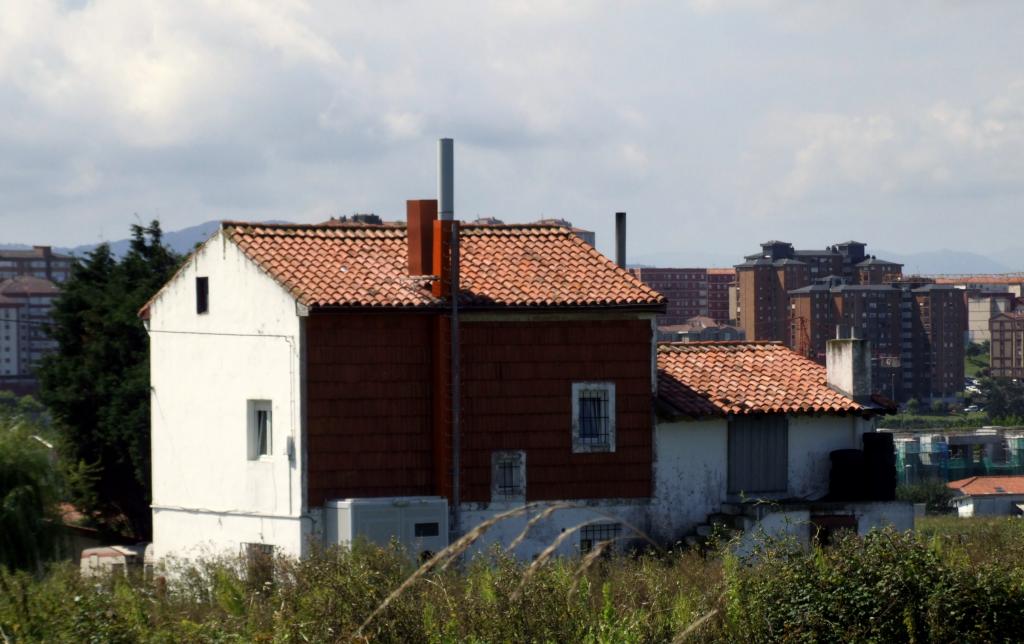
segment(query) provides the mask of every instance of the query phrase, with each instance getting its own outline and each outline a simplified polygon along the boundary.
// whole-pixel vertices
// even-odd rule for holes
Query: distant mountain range
[[[164,231],[163,240],[166,245],[178,253],[186,254],[192,251],[196,245],[202,243],[216,232],[220,226],[221,221],[209,221],[201,224],[174,231]],[[54,252],[83,256],[97,247],[100,243],[93,243],[70,247],[55,247]],[[107,242],[114,254],[120,256],[127,252],[130,246],[130,239],[126,238],[114,241]],[[20,244],[1,244],[0,248],[7,249],[27,249],[31,246]],[[275,220],[262,223],[289,223]]]
[[[908,253],[872,248],[869,244],[868,251],[879,258],[902,263],[906,274],[943,274],[1024,272],[1024,248],[1011,248],[985,255],[966,251],[944,249],[914,253]],[[734,255],[704,251],[673,251],[637,255],[629,258],[631,266],[676,267],[729,267],[743,260],[743,252],[738,252]],[[164,242],[176,252],[186,254],[217,231],[220,221],[209,221],[175,231],[164,231]],[[94,243],[70,247],[56,247],[57,252],[82,256],[99,246]],[[130,240],[126,238],[108,242],[115,255],[121,255],[129,249]],[[0,248],[11,249],[23,249],[31,247],[20,244],[0,244]],[[288,223],[276,220],[265,223]]]

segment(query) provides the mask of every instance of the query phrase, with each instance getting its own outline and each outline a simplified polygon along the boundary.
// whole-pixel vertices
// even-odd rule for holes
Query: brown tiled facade
[[[461,374],[462,500],[490,501],[492,453],[497,450],[522,450],[527,456],[527,500],[619,498],[650,497],[652,445],[651,321],[592,317],[570,320],[467,318],[461,325]],[[307,323],[308,356],[309,504],[316,506],[331,498],[437,494],[437,470],[450,464],[435,453],[434,376],[437,361],[434,316],[411,313],[339,313],[310,314]],[[574,453],[572,447],[572,382],[614,382],[616,439],[615,452]]]
[[[993,317],[990,321],[991,342],[990,346],[991,368],[991,376],[1002,378],[1024,378],[1024,312],[1007,312]]]

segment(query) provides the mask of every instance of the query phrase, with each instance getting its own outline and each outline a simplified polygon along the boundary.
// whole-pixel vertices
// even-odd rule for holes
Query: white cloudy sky
[[[58,2],[1,0],[0,16],[0,242],[75,244],[123,237],[135,216],[160,219],[168,230],[218,218],[313,220],[359,211],[401,218],[405,199],[431,197],[435,190],[436,138],[456,138],[456,210],[461,219],[490,214],[512,222],[557,215],[598,231],[599,246],[608,251],[614,210],[629,210],[631,256],[679,251],[695,258],[752,252],[761,240],[780,237],[811,247],[855,237],[878,247],[914,251],[945,246],[979,251],[1018,244],[1024,186],[1024,2],[947,1],[859,2],[698,0],[691,2],[366,2],[81,0]]]

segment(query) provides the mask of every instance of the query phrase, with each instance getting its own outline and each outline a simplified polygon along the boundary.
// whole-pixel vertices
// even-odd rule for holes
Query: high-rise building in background
[[[69,276],[73,259],[71,256],[54,253],[50,246],[33,246],[31,250],[0,250],[0,280],[23,276],[34,277],[60,283],[67,280]]]
[[[56,349],[56,342],[50,338],[46,328],[50,322],[53,302],[59,293],[59,288],[50,280],[27,274],[0,281],[0,389],[7,389],[22,393],[32,393],[37,385],[35,371],[44,356]]]
[[[737,267],[737,321],[749,340],[781,341],[810,358],[824,362],[826,341],[831,338],[855,336],[867,340],[871,346],[873,379],[878,389],[898,400],[914,398],[948,398],[963,389],[966,306],[964,291],[951,285],[935,284],[933,279],[902,278],[902,265],[865,254],[865,244],[851,241],[816,250],[796,250],[788,242],[772,241],[762,244],[762,253],[748,256]]]
[[[990,327],[991,341],[990,347],[991,365],[991,373],[992,377],[1013,378],[1024,379],[1024,312],[1004,312],[994,316],[990,320]]]
[[[639,267],[631,269],[634,275],[650,287],[666,296],[668,303],[667,313],[658,316],[657,322],[659,326],[673,326],[686,324],[693,317],[707,317],[719,324],[727,324],[731,322],[729,308],[729,288],[735,281],[736,271],[730,268],[669,268]]]

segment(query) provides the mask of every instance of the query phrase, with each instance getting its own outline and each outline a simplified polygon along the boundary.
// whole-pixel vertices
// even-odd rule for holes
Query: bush
[[[955,495],[954,491],[949,489],[943,481],[932,480],[916,483],[899,485],[895,493],[898,500],[916,503],[925,503],[928,514],[948,514],[954,510],[949,504]]]

